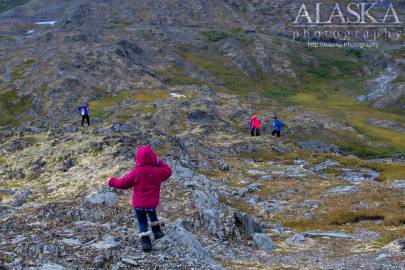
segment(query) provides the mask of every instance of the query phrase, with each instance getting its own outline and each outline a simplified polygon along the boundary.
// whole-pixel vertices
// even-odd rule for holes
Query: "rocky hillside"
[[[305,42],[291,40],[291,23],[299,6],[295,1],[194,0],[186,1],[138,1],[33,0],[29,1],[0,1],[0,225],[0,263],[11,269],[376,269],[404,269],[405,255],[405,179],[404,48],[399,41],[381,49],[357,50],[325,48],[310,49]],[[140,144],[150,144],[172,168],[175,174],[162,188],[162,202],[157,211],[165,222],[166,237],[155,242],[151,255],[140,252],[133,212],[130,205],[130,191],[117,191],[105,187],[105,180],[112,176],[121,176],[134,166],[133,153]],[[251,138],[247,127],[252,112],[258,113],[263,122],[263,136]],[[269,136],[272,115],[278,115],[287,125],[281,139]],[[91,126],[80,127],[77,107],[85,101],[90,102]]]

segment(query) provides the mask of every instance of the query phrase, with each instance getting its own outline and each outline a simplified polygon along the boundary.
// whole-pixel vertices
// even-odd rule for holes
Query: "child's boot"
[[[151,240],[149,234],[149,232],[144,232],[146,233],[140,233],[140,234],[141,245],[142,251],[146,252],[150,252],[152,249],[152,245]]]
[[[154,239],[156,240],[161,238],[164,237],[164,233],[162,232],[161,227],[159,223],[159,221],[154,221],[156,222],[151,222],[151,228],[154,235]]]

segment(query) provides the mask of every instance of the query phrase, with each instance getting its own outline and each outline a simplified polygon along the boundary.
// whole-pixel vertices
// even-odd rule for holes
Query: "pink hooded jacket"
[[[108,185],[114,188],[121,189],[128,189],[133,187],[132,204],[134,208],[155,208],[159,205],[160,197],[160,186],[162,182],[170,178],[172,171],[169,166],[165,164],[162,160],[158,159],[157,156],[150,146],[142,146],[138,148],[136,155],[136,167],[129,172],[128,174],[121,178],[112,178],[108,181]]]

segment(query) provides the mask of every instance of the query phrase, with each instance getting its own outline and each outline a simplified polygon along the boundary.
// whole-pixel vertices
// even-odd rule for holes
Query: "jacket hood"
[[[138,148],[136,155],[136,165],[137,167],[144,166],[155,166],[157,163],[158,162],[156,154],[152,149],[150,146],[142,146]]]

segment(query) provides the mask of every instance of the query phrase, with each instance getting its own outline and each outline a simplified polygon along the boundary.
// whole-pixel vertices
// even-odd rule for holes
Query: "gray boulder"
[[[276,244],[273,241],[267,234],[261,233],[257,233],[253,234],[253,240],[257,247],[262,250],[267,251],[271,251],[277,248]]]
[[[41,175],[42,171],[43,166],[44,168],[45,162],[46,161],[43,161],[42,157],[38,157],[33,163],[31,175],[31,178],[34,179],[38,178]]]
[[[392,162],[397,163],[405,163],[405,153],[399,153],[401,154],[397,154],[391,157],[392,161]]]
[[[304,235],[305,237],[309,237],[311,238],[315,237],[332,238],[349,239],[353,239],[353,237],[344,233],[332,232],[305,232]]]
[[[24,204],[28,198],[31,193],[31,191],[26,189],[22,189],[22,190],[17,191],[14,197],[14,201],[12,202],[12,206],[17,207],[18,207]]]
[[[236,223],[242,230],[245,234],[251,235],[255,233],[261,233],[262,231],[262,225],[259,219],[256,218],[250,215],[239,211],[235,213],[235,217]]]
[[[248,192],[256,192],[261,190],[261,188],[262,184],[258,183],[251,183],[246,186]]]
[[[374,181],[379,177],[380,173],[366,168],[362,168],[358,170],[354,170],[346,168],[342,169],[343,173],[340,177],[343,179],[355,184],[357,183],[368,182]]]
[[[86,196],[84,199],[84,204],[87,205],[101,205],[105,204],[109,206],[109,207],[113,206],[117,198],[117,196],[115,193],[111,192],[96,192]]]
[[[299,234],[295,234],[291,236],[285,240],[286,243],[292,245],[301,245],[305,243],[306,239],[303,235]]]
[[[67,172],[68,170],[76,165],[76,160],[73,158],[72,158],[70,153],[66,153],[64,156],[63,164],[62,166],[62,170],[63,172]]]
[[[68,133],[74,133],[79,131],[79,128],[78,127],[73,125],[68,125],[70,126],[66,126],[62,128],[62,131]]]
[[[264,175],[260,177],[259,180],[262,181],[270,181],[274,179],[272,175]]]
[[[131,126],[130,126],[127,124],[118,123],[114,123],[112,127],[111,128],[114,132],[119,133],[131,132],[132,130]]]
[[[361,189],[359,187],[355,186],[337,186],[339,187],[332,188],[328,190],[328,193],[335,194],[345,194],[350,193],[357,192]]]
[[[396,181],[392,181],[389,186],[391,187],[389,188],[396,189],[405,190],[405,180],[394,180]]]
[[[307,151],[318,152],[340,152],[339,148],[335,145],[325,143],[321,141],[314,140],[311,140],[307,141],[298,141],[297,144],[300,148]]]
[[[96,249],[101,250],[107,250],[116,248],[121,245],[119,244],[121,243],[116,242],[112,236],[108,235],[106,236],[105,236],[103,240],[92,244],[91,246]]]
[[[164,247],[173,247],[176,249],[176,253],[172,255],[188,260],[202,260],[206,262],[211,267],[208,269],[219,270],[224,268],[218,264],[219,263],[212,259],[210,250],[204,247],[195,235],[186,230],[182,225],[183,221],[179,219],[175,224],[166,228],[166,236],[157,242],[157,249]]]
[[[334,160],[328,159],[323,162],[319,163],[314,166],[312,170],[315,172],[320,172],[331,167],[337,166],[340,164]]]
[[[196,173],[190,169],[185,167],[178,161],[171,160],[167,162],[172,169],[173,173],[172,178],[177,181],[187,189],[192,191],[196,207],[200,214],[202,225],[211,233],[220,238],[224,238],[232,236],[238,236],[238,231],[235,222],[234,211],[230,208],[220,203],[218,195],[213,182],[209,180],[206,176]]]
[[[247,171],[248,174],[255,175],[267,175],[269,174],[265,171],[258,170],[254,169],[251,169]]]
[[[388,121],[390,120],[385,120],[373,118],[369,118],[368,121],[369,124],[379,128],[383,128],[392,130],[400,132],[405,133],[405,127],[404,127],[399,123]]]
[[[230,171],[230,165],[224,161],[222,160],[220,160],[218,166],[221,171]]]

